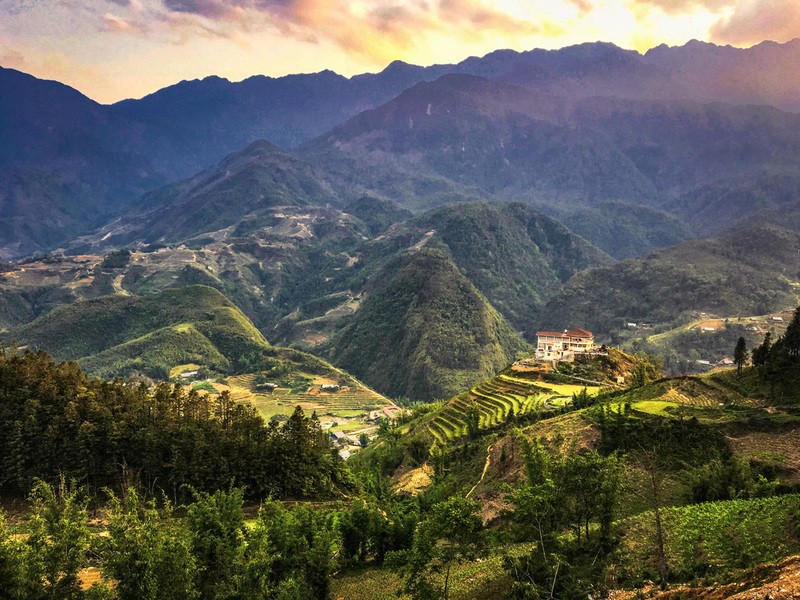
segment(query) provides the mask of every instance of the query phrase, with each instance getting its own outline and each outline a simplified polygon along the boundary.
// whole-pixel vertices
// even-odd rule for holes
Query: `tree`
[[[800,358],[800,306],[795,311],[792,320],[788,326],[786,331],[781,341],[784,351],[790,361],[797,362]]]
[[[30,534],[25,542],[28,548],[27,559],[28,578],[38,588],[29,598],[43,598],[55,600],[69,600],[83,597],[78,573],[86,564],[86,554],[89,548],[90,537],[86,511],[86,498],[72,485],[67,485],[63,478],[57,490],[43,481],[37,481],[31,493],[32,514],[29,523]]]
[[[192,552],[199,566],[198,590],[204,600],[222,600],[232,597],[237,589],[243,565],[245,547],[243,501],[243,489],[233,488],[228,491],[218,490],[213,494],[195,493],[195,502],[190,505],[187,512],[187,522],[190,535]]]
[[[456,496],[432,506],[430,515],[420,523],[415,533],[412,547],[407,555],[408,559],[403,568],[405,572],[405,592],[410,594],[415,599],[430,598],[440,596],[447,600],[450,592],[450,575],[452,566],[465,561],[474,560],[486,553],[486,538],[481,519],[478,514],[479,504],[466,498]],[[444,573],[441,589],[434,583],[435,576]]]
[[[654,526],[654,539],[655,553],[658,573],[662,585],[666,583],[668,574],[668,566],[665,545],[665,536],[661,512],[665,493],[666,477],[666,470],[662,462],[658,449],[654,447],[646,449],[642,448],[635,457],[634,462],[646,473],[646,483],[643,493],[644,499],[653,512]]]
[[[105,553],[103,564],[104,573],[116,582],[115,592],[117,600],[192,600],[200,597],[194,585],[197,569],[189,546],[188,531],[170,520],[172,516],[169,506],[159,512],[152,503],[143,505],[134,488],[130,488],[122,499],[112,495],[109,505],[109,537],[104,547]]]
[[[326,600],[329,595],[330,579],[333,568],[334,549],[332,531],[334,526],[331,516],[303,505],[291,510],[286,510],[278,502],[266,502],[260,509],[258,519],[257,528],[262,529],[273,551],[270,566],[269,582],[277,592],[278,598]]]
[[[469,438],[473,439],[477,437],[479,430],[480,413],[479,412],[476,405],[473,403],[467,411],[465,418],[467,426],[467,433]]]
[[[734,361],[737,366],[737,372],[741,374],[742,369],[746,363],[748,356],[748,352],[746,344],[746,341],[744,337],[739,337],[734,352]]]
[[[2,591],[0,591],[0,598],[11,600],[22,600],[33,596],[35,589],[39,587],[38,582],[32,581],[27,577],[28,554],[26,545],[22,541],[12,537],[4,515],[0,512],[0,582],[2,582]]]
[[[339,528],[342,538],[342,553],[345,560],[355,559],[359,562],[364,562],[369,552],[377,546],[376,534],[379,534],[384,519],[378,511],[369,508],[364,501],[359,499],[354,502],[350,510],[343,513],[339,522]]]
[[[752,354],[752,361],[754,366],[759,367],[765,366],[768,360],[771,349],[771,336],[770,332],[767,332],[761,345],[753,349]]]

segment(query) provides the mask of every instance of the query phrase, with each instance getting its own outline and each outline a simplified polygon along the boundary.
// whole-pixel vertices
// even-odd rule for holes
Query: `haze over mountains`
[[[104,107],[65,86],[3,68],[0,75],[0,258],[12,259],[55,248],[87,257],[10,265],[0,284],[0,326],[23,338],[25,324],[61,305],[108,295],[148,295],[199,283],[220,290],[270,342],[317,352],[384,393],[424,398],[448,396],[491,374],[524,350],[538,325],[589,327],[613,340],[629,318],[674,325],[688,311],[771,311],[792,301],[792,259],[777,248],[796,234],[757,223],[764,220],[792,230],[800,191],[800,84],[787,75],[800,61],[800,41],[783,44],[764,43],[746,50],[694,42],[678,48],[657,47],[644,55],[599,42],[551,51],[500,51],[460,63],[423,68],[396,62],[381,73],[344,78],[330,72],[279,78],[255,77],[236,84],[216,77],[177,84],[141,99]],[[725,291],[738,282],[753,291],[741,303]],[[130,247],[130,258],[103,260],[103,254]],[[750,263],[740,253],[755,242]],[[721,234],[721,239],[694,242],[690,239]],[[365,347],[379,329],[381,342]]]
[[[700,231],[713,230],[726,210],[712,207],[728,197],[745,206],[757,198],[770,209],[775,201],[763,200],[766,185],[782,200],[798,189],[796,168],[786,160],[796,146],[796,120],[774,109],[687,105],[686,101],[771,105],[786,111],[799,110],[796,78],[788,76],[800,58],[800,42],[765,43],[746,50],[695,42],[676,48],[658,47],[643,55],[607,44],[586,44],[555,51],[497,52],[457,64],[422,68],[397,62],[378,74],[344,78],[328,72],[279,78],[254,77],[235,84],[219,78],[182,82],[141,99],[103,107],[64,85],[39,80],[9,69],[0,70],[0,158],[1,256],[11,257],[55,247],[121,213],[141,192],[190,176],[256,140],[265,139],[287,150],[322,135],[363,111],[380,106],[416,84],[454,73],[488,78],[490,82],[450,77],[402,96],[371,117],[365,115],[304,148],[304,156],[315,156],[355,189],[373,188],[418,210],[449,201],[493,195],[553,203],[597,200],[652,204],[698,220]],[[405,133],[411,118],[440,150],[422,172],[406,183],[407,156],[381,155],[375,144],[365,156],[357,136],[397,136]],[[735,156],[719,155],[719,143],[746,132],[752,123],[765,131],[760,139],[743,139]],[[443,137],[424,128],[428,100],[435,119],[447,108],[459,108],[441,127],[456,127]],[[459,124],[471,124],[477,110],[486,129],[458,130]],[[522,130],[517,139],[507,139],[509,128]],[[403,142],[406,153],[413,152],[413,138]],[[747,210],[736,209],[733,220],[747,216]],[[384,162],[380,172],[371,172],[376,160]],[[615,100],[581,102],[598,96]],[[331,153],[344,143],[343,156]],[[439,155],[450,146],[454,156]]]
[[[480,598],[789,597],[800,587],[800,80],[800,40],[741,50],[696,42],[641,54],[598,42],[554,51],[500,52],[454,64],[421,68],[397,62],[381,73],[344,78],[330,72],[230,82],[216,77],[178,84],[141,99],[103,107],[66,86],[0,68],[0,561],[2,597],[103,598]],[[454,29],[463,33],[502,17],[489,3],[418,2],[408,15],[470,13]],[[124,8],[136,21],[105,15],[107,27],[138,27],[139,21],[223,10],[216,3],[164,2],[164,14],[134,2]],[[263,2],[235,7],[247,18],[292,8]],[[760,3],[720,7],[716,29]],[[614,3],[571,2],[591,19]],[[648,16],[671,13],[662,1],[646,7],[619,4]],[[685,3],[676,18],[703,14],[711,4]]]

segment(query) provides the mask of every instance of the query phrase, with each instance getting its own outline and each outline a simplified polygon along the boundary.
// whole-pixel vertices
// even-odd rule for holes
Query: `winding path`
[[[484,479],[490,465],[491,453],[493,449],[493,443],[487,449],[487,455],[484,467],[481,476],[479,480],[470,490],[465,497],[469,498],[470,496],[478,486]]]

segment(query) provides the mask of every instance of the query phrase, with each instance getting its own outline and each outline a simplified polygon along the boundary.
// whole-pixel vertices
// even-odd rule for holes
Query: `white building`
[[[572,361],[576,354],[586,354],[595,351],[594,337],[591,332],[580,329],[574,329],[561,332],[541,331],[537,333],[537,343],[536,356],[537,360]]]

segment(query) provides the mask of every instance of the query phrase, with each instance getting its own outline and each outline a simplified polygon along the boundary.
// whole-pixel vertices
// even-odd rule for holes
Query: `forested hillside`
[[[577,275],[541,310],[539,324],[544,327],[556,327],[570,319],[596,332],[608,336],[623,330],[629,322],[656,325],[677,324],[682,317],[692,320],[689,314],[710,313],[724,318],[742,315],[762,315],[781,310],[795,303],[797,294],[794,287],[799,275],[797,261],[800,240],[795,233],[774,225],[758,224],[734,231],[718,238],[687,242],[656,252],[645,258],[625,261],[609,267],[586,271]]]
[[[331,339],[329,352],[334,363],[372,384],[378,391],[396,397],[403,396],[423,400],[446,397],[507,365],[527,346],[485,298],[441,251],[423,248],[394,258],[371,280],[364,303],[351,320]]]

